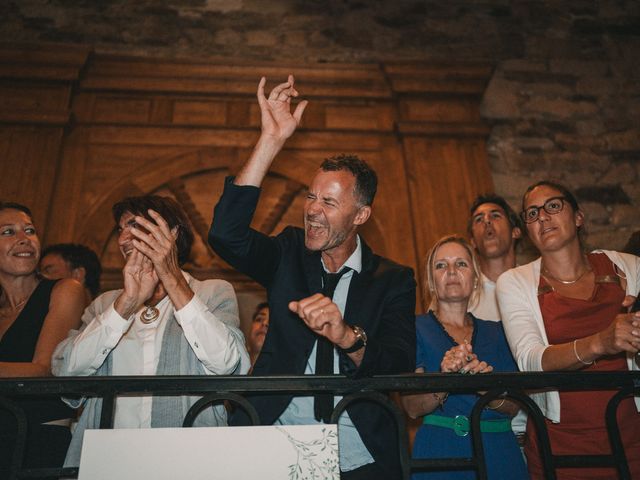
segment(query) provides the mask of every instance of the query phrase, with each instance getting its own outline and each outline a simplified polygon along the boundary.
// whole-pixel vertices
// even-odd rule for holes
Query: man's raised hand
[[[300,122],[308,101],[304,100],[297,105],[292,114],[290,109],[291,98],[299,95],[297,91],[294,87],[294,76],[289,74],[287,82],[277,85],[270,93],[268,98],[265,96],[264,89],[266,82],[266,78],[262,77],[258,85],[257,96],[261,111],[261,122],[262,134],[275,138],[279,141],[283,142],[293,134]]]

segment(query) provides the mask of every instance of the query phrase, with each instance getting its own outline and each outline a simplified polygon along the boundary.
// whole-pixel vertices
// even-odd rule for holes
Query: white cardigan
[[[497,295],[503,323],[507,339],[515,359],[521,371],[542,371],[542,354],[549,345],[538,300],[538,293],[541,259],[539,258],[530,263],[507,271],[497,279]],[[604,253],[626,276],[626,294],[636,296],[640,288],[640,257],[628,254],[604,250],[595,250],[594,253]],[[543,414],[553,422],[560,423],[560,399],[558,391],[550,391],[545,393],[534,393],[530,395],[540,408]],[[640,370],[632,354],[627,354],[627,362],[629,370]],[[640,412],[640,397],[635,397],[635,403]]]

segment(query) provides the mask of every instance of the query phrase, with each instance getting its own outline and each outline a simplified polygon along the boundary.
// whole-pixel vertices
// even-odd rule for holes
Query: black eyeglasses
[[[547,214],[552,215],[560,213],[563,209],[565,201],[565,197],[561,196],[553,197],[546,200],[543,205],[537,206],[531,206],[525,209],[520,215],[522,219],[525,223],[532,223],[538,220],[540,210],[543,209]]]

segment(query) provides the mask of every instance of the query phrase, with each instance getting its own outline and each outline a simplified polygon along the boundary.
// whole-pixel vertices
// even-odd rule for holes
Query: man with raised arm
[[[274,159],[300,122],[307,101],[300,102],[291,114],[290,100],[298,95],[291,75],[288,81],[275,87],[267,98],[264,93],[265,79],[260,80],[257,95],[261,113],[261,135],[250,157],[236,178],[226,178],[224,191],[216,208],[209,236],[209,243],[223,259],[266,287],[271,313],[270,326],[261,352],[254,366],[253,375],[343,374],[353,378],[378,374],[394,374],[413,371],[415,363],[415,282],[412,270],[374,254],[356,231],[368,220],[377,186],[377,175],[365,162],[353,155],[342,155],[325,160],[310,182],[303,213],[304,229],[289,227],[273,238],[249,228],[260,194],[260,186]],[[368,401],[350,404],[338,422],[341,478],[374,480],[400,478],[396,432],[393,419],[379,406]],[[280,395],[249,396],[263,424],[301,424],[328,423],[332,411],[339,398],[324,394],[296,397],[284,392]],[[250,420],[239,410],[230,423],[245,426]]]

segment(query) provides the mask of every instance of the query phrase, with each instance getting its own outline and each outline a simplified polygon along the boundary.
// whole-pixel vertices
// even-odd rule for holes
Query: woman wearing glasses
[[[620,371],[638,368],[637,356],[640,346],[640,314],[626,313],[640,287],[640,257],[601,249],[586,254],[582,241],[585,218],[574,195],[561,185],[544,181],[530,186],[524,195],[522,216],[529,236],[542,256],[533,262],[506,272],[497,281],[497,293],[506,335],[521,371]],[[553,455],[611,454],[604,420],[605,406],[615,391],[558,392],[531,394],[545,416]],[[632,477],[640,479],[640,415],[633,398],[628,398],[619,405],[618,420]],[[614,468],[564,468],[557,470],[558,479],[617,478]],[[525,446],[529,470],[533,478],[543,478],[543,472],[533,429],[530,423]]]

